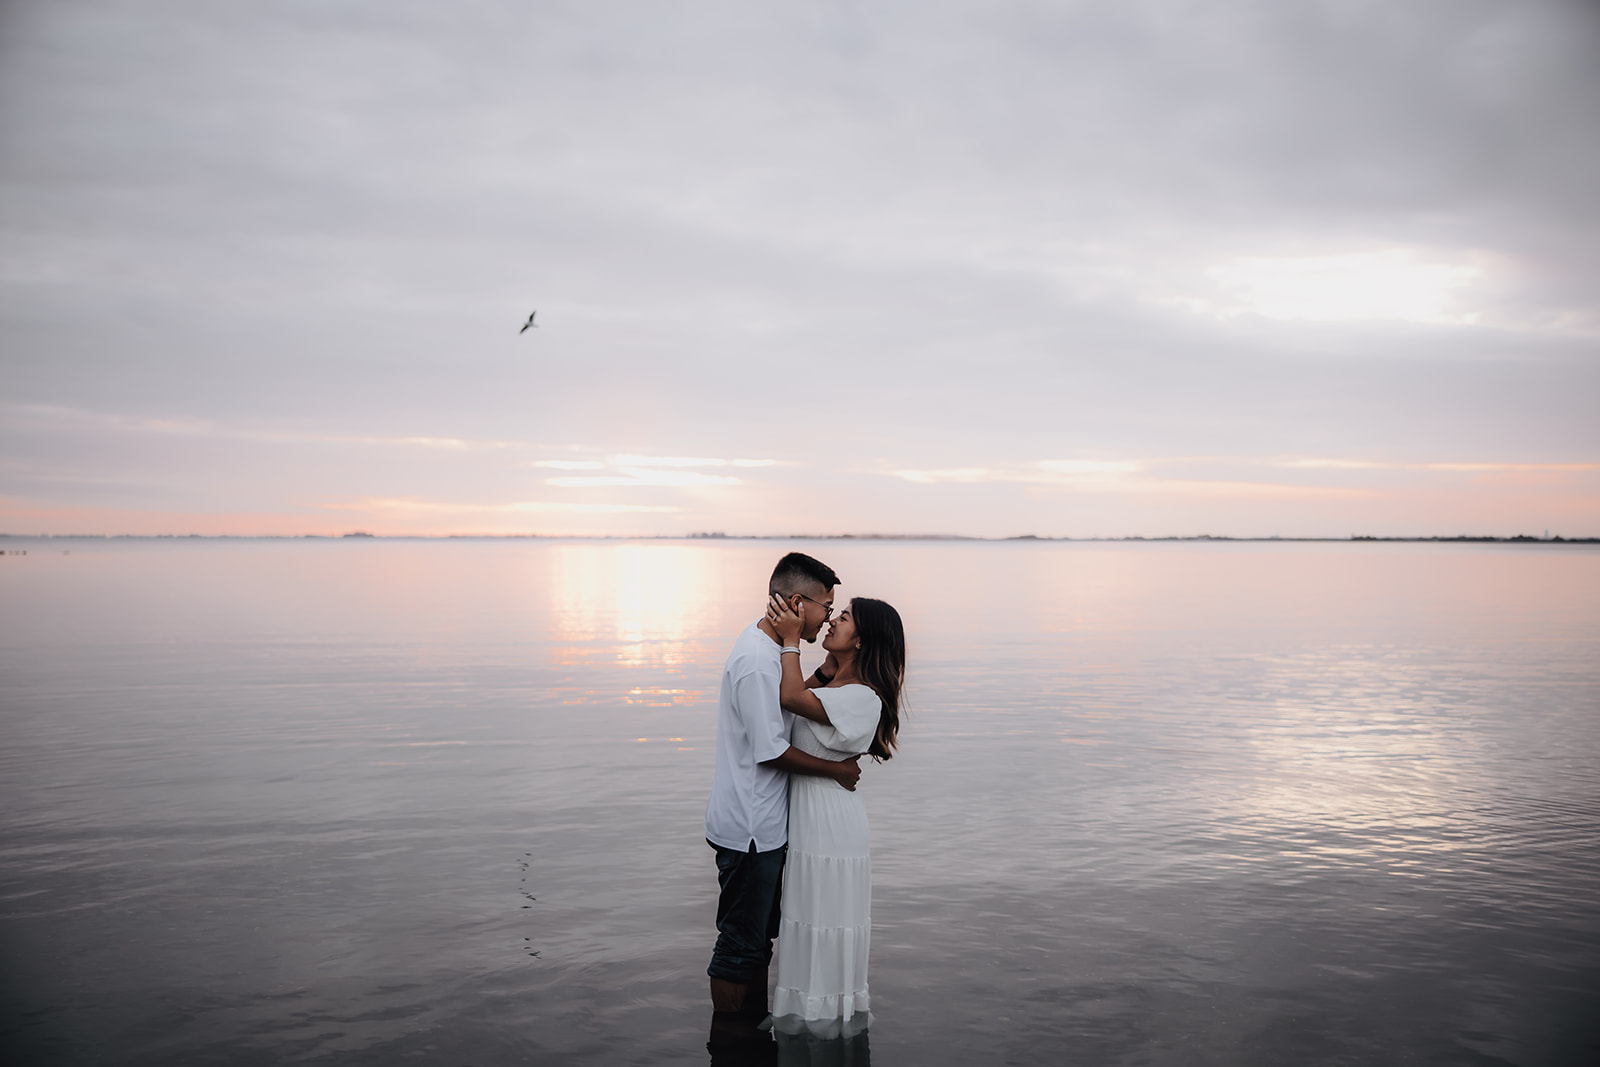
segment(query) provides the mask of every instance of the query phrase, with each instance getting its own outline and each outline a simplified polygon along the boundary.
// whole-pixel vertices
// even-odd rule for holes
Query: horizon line
[[[939,533],[894,534],[876,533],[841,533],[731,534],[719,531],[678,534],[553,534],[525,533],[378,534],[359,530],[336,534],[200,534],[196,533],[118,534],[67,533],[23,534],[0,532],[0,540],[83,541],[120,540],[249,540],[253,541],[340,540],[385,540],[410,541],[461,540],[599,540],[793,541],[814,540],[1026,542],[1257,542],[1336,543],[1374,542],[1401,543],[1525,543],[1551,544],[1600,543],[1600,535],[1568,537],[1546,532],[1544,536],[1524,534],[1385,535],[1307,536],[1186,534],[1102,536],[1054,536],[1031,534],[988,536]]]

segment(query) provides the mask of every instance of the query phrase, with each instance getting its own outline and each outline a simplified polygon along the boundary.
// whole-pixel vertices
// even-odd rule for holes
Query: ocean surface
[[[909,623],[908,716],[900,755],[862,776],[874,840],[873,1026],[854,1046],[785,1046],[789,1064],[1592,1064],[1600,1061],[1600,550],[1552,545],[650,541],[200,541],[8,542],[0,578],[0,1062],[22,1064],[706,1064],[715,878],[701,823],[712,768],[717,680],[732,637],[761,611],[767,572],[783,550],[810,550],[840,571],[842,593],[886,597]]]

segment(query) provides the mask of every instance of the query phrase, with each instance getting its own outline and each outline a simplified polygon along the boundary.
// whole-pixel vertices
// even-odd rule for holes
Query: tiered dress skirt
[[[796,775],[790,779],[789,848],[783,878],[780,933],[776,949],[777,977],[772,1011],[777,1029],[793,1033],[802,1031],[828,1037],[849,1036],[865,1028],[870,1019],[867,974],[871,927],[871,876],[869,827],[862,798],[829,779]]]

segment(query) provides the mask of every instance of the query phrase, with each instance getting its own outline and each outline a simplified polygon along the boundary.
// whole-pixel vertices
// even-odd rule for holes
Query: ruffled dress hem
[[[863,993],[858,995],[851,995],[857,1005],[848,1017],[836,1014],[818,1018],[806,1018],[800,1015],[775,1012],[773,1019],[773,1029],[778,1032],[793,1035],[803,1035],[824,1039],[850,1038],[867,1030],[872,1022],[872,1016],[867,1007],[867,995]],[[787,992],[797,994],[801,991],[789,990]],[[832,997],[815,999],[839,999]],[[775,1001],[774,1008],[779,1008]]]

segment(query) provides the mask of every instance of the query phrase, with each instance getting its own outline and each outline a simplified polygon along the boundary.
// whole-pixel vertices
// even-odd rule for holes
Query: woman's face
[[[822,647],[829,652],[838,652],[855,649],[857,641],[856,628],[852,613],[848,606],[832,618],[822,640]]]

